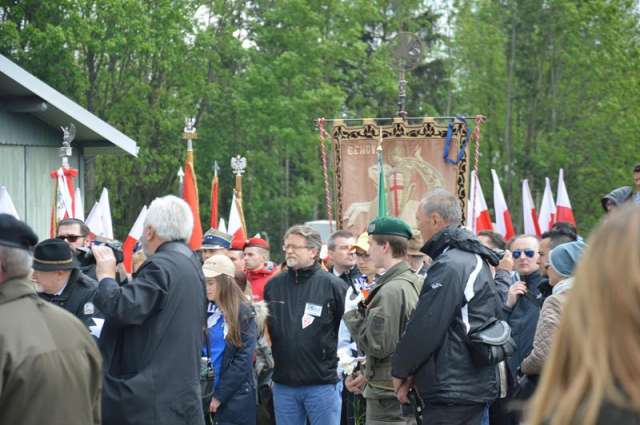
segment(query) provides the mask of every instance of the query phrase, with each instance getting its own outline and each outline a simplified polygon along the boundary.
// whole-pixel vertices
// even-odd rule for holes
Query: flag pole
[[[218,229],[218,210],[219,204],[218,200],[219,196],[219,182],[218,175],[220,168],[218,162],[214,161],[212,168],[214,175],[212,182],[211,195],[211,206],[210,227],[214,229]]]
[[[237,156],[231,158],[231,167],[235,176],[235,187],[234,191],[236,195],[236,200],[240,214],[240,218],[242,227],[245,235],[248,235],[246,225],[243,208],[242,195],[242,177],[246,170],[247,164],[246,158],[239,155],[235,155]]]
[[[187,152],[185,162],[185,176],[181,196],[189,205],[193,215],[193,229],[189,243],[189,245],[192,249],[196,249],[200,247],[202,238],[202,229],[199,208],[199,198],[197,184],[197,177],[195,172],[193,152],[193,140],[197,140],[197,132],[195,126],[196,119],[193,117],[187,117],[185,120],[185,125],[182,137],[187,143]]]

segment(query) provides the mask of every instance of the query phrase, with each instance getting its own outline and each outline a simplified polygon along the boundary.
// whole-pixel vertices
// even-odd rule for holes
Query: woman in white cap
[[[256,394],[252,368],[257,336],[255,314],[235,280],[235,268],[232,261],[226,255],[213,255],[204,262],[203,269],[207,287],[207,297],[210,302],[208,308],[207,331],[208,341],[202,352],[209,358],[214,371],[214,388],[208,411],[205,415],[207,423],[211,423],[213,413],[217,424],[256,424]]]

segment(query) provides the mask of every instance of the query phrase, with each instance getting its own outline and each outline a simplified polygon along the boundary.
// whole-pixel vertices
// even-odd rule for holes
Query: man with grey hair
[[[171,195],[155,199],[150,205],[143,229],[142,246],[147,258],[131,281],[119,287],[115,279],[116,265],[112,250],[108,247],[94,246],[99,284],[94,303],[104,314],[106,321],[100,342],[105,368],[103,391],[103,425],[135,425],[205,424],[200,393],[199,372],[206,313],[205,282],[198,257],[187,246],[193,227],[193,217],[189,206],[181,199]]]
[[[421,251],[433,259],[421,291],[417,307],[396,347],[392,362],[393,384],[400,403],[408,403],[408,393],[414,386],[424,403],[424,424],[480,424],[487,405],[497,397],[497,387],[495,365],[477,361],[468,342],[474,334],[494,322],[499,307],[490,266],[499,264],[499,257],[495,252],[481,244],[473,234],[461,226],[461,210],[459,201],[453,194],[442,189],[436,189],[426,195],[416,214],[418,226],[426,242]]]
[[[32,251],[37,242],[37,237],[29,226],[9,214],[0,214],[0,334],[2,339],[0,350],[0,424],[32,424],[61,423],[73,425],[101,424],[100,402],[101,360],[99,351],[86,328],[77,318],[60,308],[39,298],[29,277],[32,263]]]
[[[280,425],[301,425],[308,418],[312,425],[336,425],[340,424],[341,402],[337,371],[337,349],[338,331],[344,310],[345,290],[342,280],[321,269],[318,258],[322,243],[319,233],[309,226],[297,225],[290,228],[285,234],[283,248],[286,260],[287,270],[271,278],[267,284],[264,298],[269,306],[268,330],[271,337],[274,361],[273,388],[276,422]]]

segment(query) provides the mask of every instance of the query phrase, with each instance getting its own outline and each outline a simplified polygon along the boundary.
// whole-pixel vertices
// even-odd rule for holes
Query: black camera
[[[122,244],[118,241],[107,242],[93,241],[93,245],[103,245],[108,247],[112,250],[116,260],[116,264],[122,263],[124,260],[124,254],[122,250]],[[76,248],[77,256],[78,261],[80,262],[82,266],[86,266],[95,264],[96,260],[90,248],[79,247],[81,248]]]

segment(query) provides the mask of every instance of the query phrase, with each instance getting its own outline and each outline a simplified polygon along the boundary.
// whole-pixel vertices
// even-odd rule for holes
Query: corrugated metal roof
[[[106,141],[113,144],[132,155],[137,156],[138,148],[136,142],[115,128],[62,94],[0,54],[0,93],[6,96],[37,96],[49,105],[45,111],[32,112],[32,114],[53,127],[67,126],[72,121],[77,129],[76,137],[77,141]]]

